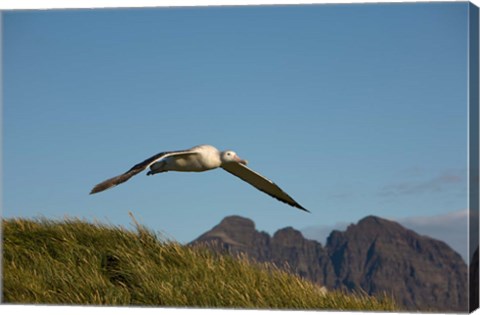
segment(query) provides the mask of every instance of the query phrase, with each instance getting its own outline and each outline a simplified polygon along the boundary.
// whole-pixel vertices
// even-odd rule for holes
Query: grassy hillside
[[[3,250],[3,303],[75,304],[226,307],[261,308],[394,310],[396,306],[388,299],[377,299],[362,295],[347,295],[340,292],[324,292],[320,287],[264,264],[253,264],[244,259],[238,259],[213,253],[204,248],[190,248],[174,242],[160,240],[155,234],[139,225],[135,232],[118,227],[87,223],[79,220],[52,221],[43,219],[39,220],[10,219],[2,221],[4,243]]]

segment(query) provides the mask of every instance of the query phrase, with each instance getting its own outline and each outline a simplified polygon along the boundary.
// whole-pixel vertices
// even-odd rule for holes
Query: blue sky
[[[443,217],[449,213],[463,213],[467,206],[467,3],[336,5],[33,11],[3,12],[3,216],[8,217],[77,217],[131,227],[130,210],[139,222],[181,242],[189,242],[228,215],[237,214],[253,219],[259,229],[270,233],[289,225],[301,230],[359,220],[369,214],[396,219]],[[200,173],[167,173],[149,177],[142,174],[113,189],[90,197],[89,190],[100,181],[123,172],[148,157],[162,151],[181,149],[204,143],[236,151],[254,169],[273,180],[312,213],[305,213],[277,201],[222,170]]]

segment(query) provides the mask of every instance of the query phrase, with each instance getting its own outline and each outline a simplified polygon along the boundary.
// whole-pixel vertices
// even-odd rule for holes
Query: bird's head
[[[228,150],[227,151],[223,151],[221,154],[221,159],[222,163],[226,163],[235,162],[247,165],[248,162],[247,161],[240,158],[234,151]]]

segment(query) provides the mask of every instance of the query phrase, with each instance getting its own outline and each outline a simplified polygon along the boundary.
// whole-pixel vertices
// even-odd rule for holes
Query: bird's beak
[[[237,156],[235,156],[235,162],[236,160],[239,164],[240,163],[244,165],[247,165],[248,163],[248,161],[246,160],[244,160],[240,158]]]

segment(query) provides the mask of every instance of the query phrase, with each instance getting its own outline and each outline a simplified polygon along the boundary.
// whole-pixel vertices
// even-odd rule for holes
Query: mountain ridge
[[[244,254],[257,261],[268,261],[321,285],[331,289],[339,289],[351,291],[364,291],[371,295],[390,294],[396,299],[398,304],[409,310],[438,310],[465,311],[467,307],[467,267],[461,256],[442,241],[418,234],[396,222],[375,216],[368,216],[347,227],[345,231],[334,230],[330,233],[324,246],[318,241],[305,238],[301,232],[291,227],[281,228],[271,235],[257,230],[252,220],[238,216],[231,216],[225,218],[217,225],[197,238],[189,244],[207,243],[216,250],[225,251],[233,255]]]

